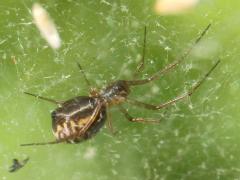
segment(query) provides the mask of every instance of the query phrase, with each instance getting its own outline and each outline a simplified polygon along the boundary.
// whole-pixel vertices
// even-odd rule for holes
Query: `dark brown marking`
[[[105,106],[101,106],[99,110],[95,113],[98,103],[99,99],[91,97],[85,96],[80,96],[69,100],[63,103],[62,106],[58,108],[52,112],[52,125],[55,137],[59,140],[64,139],[68,139],[71,141],[79,141],[79,139],[87,139],[91,137],[97,132],[98,132],[104,123],[106,118],[106,108]],[[84,133],[82,132],[89,122],[91,118],[92,117],[93,119],[91,125],[85,130],[88,135],[85,137]],[[94,112],[95,112],[94,118],[92,116]],[[74,127],[73,127],[72,128],[73,124],[74,122]],[[75,133],[72,129],[74,128]]]

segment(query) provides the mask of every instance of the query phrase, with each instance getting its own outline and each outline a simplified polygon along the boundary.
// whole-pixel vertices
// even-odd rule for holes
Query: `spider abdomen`
[[[106,107],[102,105],[98,112],[95,112],[99,100],[96,98],[85,96],[78,96],[63,103],[62,106],[56,109],[52,113],[52,125],[53,133],[57,140],[64,140],[68,142],[75,143],[88,139],[98,132],[103,125],[106,119]],[[93,120],[93,114],[96,113]],[[93,122],[89,125],[90,121]],[[86,130],[83,129],[86,128]],[[90,127],[85,127],[88,126]]]

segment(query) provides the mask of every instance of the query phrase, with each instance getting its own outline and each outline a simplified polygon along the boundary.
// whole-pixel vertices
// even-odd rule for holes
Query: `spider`
[[[139,79],[133,78],[133,80],[118,80],[111,83],[101,90],[97,90],[91,87],[91,85],[84,72],[82,67],[78,62],[77,64],[90,90],[89,96],[77,96],[65,101],[59,101],[27,92],[24,93],[55,104],[59,106],[51,113],[52,121],[52,129],[56,140],[48,142],[21,144],[21,146],[56,144],[64,142],[71,143],[77,143],[89,139],[99,131],[104,124],[107,118],[107,112],[109,107],[116,105],[122,114],[131,122],[146,122],[155,123],[159,121],[152,119],[147,119],[139,117],[135,118],[131,116],[128,112],[122,105],[124,102],[147,109],[154,110],[162,109],[192,95],[200,86],[217,66],[221,60],[217,60],[215,64],[210,69],[196,84],[192,85],[191,89],[177,97],[159,105],[152,105],[129,98],[128,96],[132,87],[146,84],[157,79],[171,70],[183,61],[189,54],[193,48],[202,39],[212,24],[209,24],[195,41],[180,58],[178,58],[173,62],[149,77],[144,79]],[[146,41],[146,26],[144,32],[144,36],[142,56],[141,60],[135,72],[135,75],[143,70],[144,65]],[[108,123],[110,130],[112,130],[111,121],[109,118]]]

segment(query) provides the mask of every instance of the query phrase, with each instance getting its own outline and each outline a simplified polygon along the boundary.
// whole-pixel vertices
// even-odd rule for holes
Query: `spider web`
[[[0,137],[1,141],[0,148],[0,175],[1,179],[81,179],[90,180],[127,179],[131,180],[140,179],[148,180],[159,179],[233,179],[239,177],[239,115],[236,102],[240,102],[238,94],[240,85],[239,78],[239,51],[236,45],[239,41],[238,35],[239,29],[234,29],[239,23],[237,6],[231,7],[225,6],[223,1],[204,1],[195,11],[185,15],[169,17],[160,17],[155,15],[152,10],[152,4],[146,0],[140,2],[136,1],[70,1],[56,1],[46,2],[42,4],[50,14],[58,28],[63,43],[61,48],[56,51],[49,48],[32,22],[31,11],[32,1],[3,1],[0,5],[0,22],[1,26],[0,35],[1,69],[0,74],[1,78],[0,97],[1,106]],[[23,95],[24,91],[30,92],[58,100],[66,100],[79,95],[88,95],[88,88],[75,63],[80,62],[84,69],[88,78],[93,86],[100,88],[117,79],[130,79],[141,57],[144,25],[147,25],[146,63],[144,71],[138,77],[147,77],[174,60],[186,50],[210,21],[214,25],[201,42],[184,62],[174,70],[152,83],[132,89],[131,97],[140,101],[152,104],[159,104],[175,97],[185,92],[207,72],[218,58],[222,59],[221,63],[202,86],[195,92],[193,96],[161,111],[150,111],[128,105],[124,105],[132,116],[148,117],[160,119],[161,124],[141,124],[128,122],[115,107],[110,110],[114,129],[118,132],[113,136],[106,127],[92,139],[81,144],[73,145],[64,144],[45,146],[19,147],[21,143],[45,142],[54,140],[51,130],[51,119],[50,114],[56,105]],[[9,174],[8,169],[13,158],[21,160],[30,156],[29,162],[17,173]]]

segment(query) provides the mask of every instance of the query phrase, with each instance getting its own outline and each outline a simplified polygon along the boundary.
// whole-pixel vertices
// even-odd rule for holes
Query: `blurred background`
[[[45,1],[38,1],[48,12],[56,25],[62,41],[62,46],[57,50],[53,50],[41,36],[32,19],[31,11],[33,4],[37,1],[27,0],[23,1],[9,0],[1,0],[0,7],[0,129],[0,179],[7,179],[62,179],[107,180],[112,179],[123,180],[204,179],[238,179],[240,175],[240,155],[239,112],[240,64],[239,60],[240,2],[232,0],[202,0],[185,12],[167,15],[156,11],[155,0],[111,0],[59,1],[55,0]],[[147,25],[146,62],[144,71],[138,77],[146,77],[169,63],[173,62],[174,58],[181,56],[209,23],[212,23],[212,27],[183,63],[170,73],[152,83],[133,89],[130,97],[153,104],[159,104],[177,96],[188,89],[209,70],[219,57],[222,60],[220,64],[206,81],[193,96],[161,111],[150,111],[134,107],[126,104],[125,106],[133,116],[150,117],[162,120],[160,124],[141,124],[128,122],[115,107],[111,109],[113,126],[117,133],[114,137],[106,127],[91,140],[76,145],[64,144],[43,146],[19,147],[21,143],[41,142],[55,140],[52,134],[50,113],[55,107],[54,105],[23,94],[24,91],[30,92],[58,100],[66,100],[79,95],[88,95],[88,88],[75,63],[80,62],[84,68],[88,78],[94,87],[103,87],[110,82],[119,79],[130,79],[141,57],[143,42],[144,26]],[[14,173],[7,172],[14,158],[21,160],[27,157],[31,158],[26,166]]]

